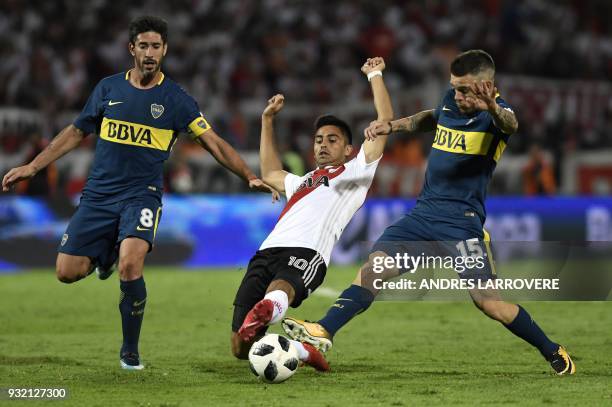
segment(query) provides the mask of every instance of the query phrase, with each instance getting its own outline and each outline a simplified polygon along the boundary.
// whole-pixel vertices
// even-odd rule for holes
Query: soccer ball
[[[290,342],[288,339],[277,334],[268,334],[253,344],[249,352],[249,358],[250,368],[253,373],[263,381],[267,383],[279,383],[284,381],[291,377],[297,370],[299,363],[298,351]]]

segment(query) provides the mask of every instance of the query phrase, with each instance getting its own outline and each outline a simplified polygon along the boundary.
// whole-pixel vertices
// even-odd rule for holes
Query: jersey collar
[[[344,164],[343,164],[335,166],[329,165],[328,165],[322,168],[321,167],[317,167],[314,172],[318,175],[319,174],[325,174],[334,173],[338,170],[342,168],[344,168]]]
[[[165,77],[164,73],[160,71],[161,77],[159,81],[157,83],[158,87],[164,81]],[[125,80],[129,80],[130,74],[131,72],[134,68],[127,70],[125,77]]]

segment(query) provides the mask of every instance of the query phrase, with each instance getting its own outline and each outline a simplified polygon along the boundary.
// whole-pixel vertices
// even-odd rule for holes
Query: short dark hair
[[[486,70],[491,70],[495,73],[495,65],[492,57],[486,52],[483,50],[478,49],[474,50],[469,50],[459,54],[452,62],[450,68],[452,75],[461,77],[470,74],[475,75]]]
[[[136,38],[139,34],[150,31],[155,32],[160,34],[162,39],[163,43],[167,43],[168,27],[167,22],[163,19],[159,17],[153,16],[142,16],[136,18],[130,22],[129,27],[129,39],[130,43],[135,44]]]
[[[346,122],[330,114],[326,114],[318,117],[315,122],[314,127],[315,132],[320,128],[324,126],[329,125],[335,126],[339,128],[347,139],[349,145],[352,145],[352,134],[350,128]]]

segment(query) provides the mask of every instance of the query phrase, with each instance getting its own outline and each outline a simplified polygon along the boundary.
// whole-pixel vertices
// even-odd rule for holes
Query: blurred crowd
[[[484,48],[494,57],[502,84],[511,91],[503,95],[516,108],[521,128],[505,154],[521,154],[526,158],[521,185],[494,184],[493,193],[554,193],[561,173],[560,162],[575,151],[612,147],[612,101],[610,90],[586,92],[588,100],[565,100],[564,88],[582,88],[582,83],[601,84],[612,81],[612,29],[606,20],[612,13],[612,1],[507,0],[427,1],[381,0],[376,1],[270,0],[135,0],[127,3],[108,0],[79,1],[3,0],[0,5],[0,171],[24,161],[41,148],[78,113],[99,79],[131,67],[132,61],[127,49],[127,25],[133,17],[144,14],[162,15],[169,23],[169,51],[162,69],[195,97],[214,129],[240,151],[257,151],[259,139],[259,114],[269,96],[282,91],[293,111],[287,111],[282,127],[285,135],[281,143],[287,168],[302,173],[312,166],[311,125],[316,115],[327,111],[344,113],[358,134],[372,116],[370,91],[358,68],[368,56],[383,56],[388,66],[385,76],[398,117],[435,106],[448,81],[448,64],[457,53],[468,48]],[[419,192],[428,146],[428,138],[397,136],[390,146],[373,190],[380,195],[413,195]],[[167,172],[168,189],[177,192],[215,192],[215,176],[201,152],[183,141],[177,145]],[[43,194],[58,190],[73,193],[82,187],[95,142],[92,138],[48,172]],[[548,89],[558,103],[550,108],[550,99],[535,101],[529,95]],[[598,107],[582,113],[577,107],[567,114],[573,103],[598,103]],[[17,107],[25,113],[1,113]],[[516,78],[534,78],[526,84]],[[547,86],[541,85],[538,78],[546,78]],[[28,121],[28,113],[39,119]]]

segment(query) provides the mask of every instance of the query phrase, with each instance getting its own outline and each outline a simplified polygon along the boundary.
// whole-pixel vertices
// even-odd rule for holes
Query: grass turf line
[[[164,406],[215,405],[391,405],[395,406],[504,404],[509,405],[612,405],[612,361],[607,356],[612,348],[612,302],[536,302],[523,304],[551,337],[567,346],[574,356],[578,369],[577,376],[558,378],[536,351],[493,321],[482,315],[469,302],[380,302],[350,323],[337,337],[329,358],[333,371],[322,376],[307,368],[301,368],[291,380],[279,385],[266,385],[256,380],[244,362],[234,360],[228,350],[233,297],[243,274],[235,271],[179,272],[173,268],[148,268],[145,272],[148,296],[140,348],[146,368],[143,372],[126,372],[119,369],[118,354],[121,339],[118,306],[118,285],[116,280],[100,281],[93,276],[72,285],[59,284],[50,270],[0,276],[0,387],[67,387],[70,393],[69,400],[54,402],[60,405],[141,405]],[[298,310],[290,309],[289,315],[313,319],[322,315],[333,300],[313,295]],[[339,291],[352,280],[355,269],[334,267],[328,272],[325,287]]]

